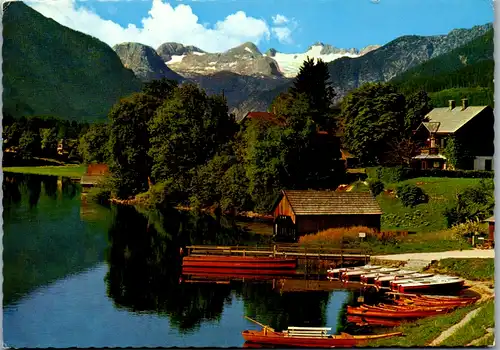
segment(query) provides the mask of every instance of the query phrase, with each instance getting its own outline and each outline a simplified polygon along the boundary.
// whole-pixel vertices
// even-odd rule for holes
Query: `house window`
[[[485,170],[487,171],[491,171],[492,169],[492,159],[485,159]]]
[[[440,163],[436,161],[433,163],[433,167],[436,168],[440,168]]]
[[[441,144],[441,148],[444,148],[445,146],[445,142],[446,144],[445,139],[446,138],[442,138],[440,141],[442,142],[440,142]]]

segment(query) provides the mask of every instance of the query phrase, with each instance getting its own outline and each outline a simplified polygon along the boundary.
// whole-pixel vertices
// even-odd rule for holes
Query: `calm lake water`
[[[226,245],[265,242],[268,236],[257,234],[228,220],[171,211],[162,213],[139,212],[129,207],[105,207],[83,201],[79,187],[67,179],[59,180],[55,177],[11,174],[5,173],[3,185],[4,253],[4,298],[3,325],[4,343],[11,347],[146,347],[194,346],[241,347],[244,342],[240,331],[261,328],[245,319],[246,315],[279,330],[292,326],[327,326],[338,332],[345,329],[345,305],[354,301],[355,295],[349,291],[281,292],[270,282],[249,282],[233,281],[229,284],[179,283],[180,271],[179,247],[188,244],[217,244]]]

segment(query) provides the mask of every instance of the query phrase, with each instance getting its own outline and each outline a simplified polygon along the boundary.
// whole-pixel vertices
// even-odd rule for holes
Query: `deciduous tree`
[[[405,98],[391,85],[379,83],[368,83],[349,93],[344,99],[341,105],[344,129],[344,136],[343,143],[349,151],[358,157],[363,164],[368,165],[373,165],[380,164],[383,160],[383,155],[389,150],[388,141],[400,135],[405,126]]]

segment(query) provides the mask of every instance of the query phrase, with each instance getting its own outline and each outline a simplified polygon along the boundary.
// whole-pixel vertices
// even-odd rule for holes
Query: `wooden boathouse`
[[[87,189],[96,185],[101,180],[109,173],[109,167],[105,164],[88,164],[86,172],[81,178],[80,183],[83,189]]]
[[[303,234],[314,233],[331,228],[336,228],[358,226],[365,226],[380,232],[380,226],[382,211],[376,200],[370,192],[346,192],[303,190],[282,190],[272,207],[273,219],[273,232],[276,237],[296,240]]]

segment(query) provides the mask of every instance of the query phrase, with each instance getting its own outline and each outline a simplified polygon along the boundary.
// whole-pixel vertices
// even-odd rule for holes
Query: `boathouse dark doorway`
[[[282,215],[278,215],[274,221],[274,225],[273,230],[275,240],[280,241],[291,241],[295,242],[297,238],[297,229],[296,224],[294,224],[290,216]]]

